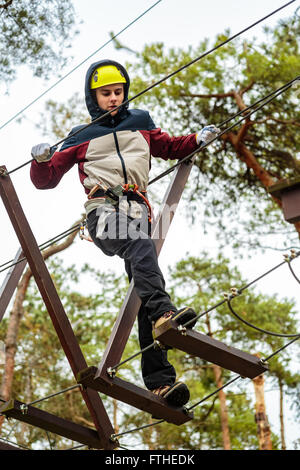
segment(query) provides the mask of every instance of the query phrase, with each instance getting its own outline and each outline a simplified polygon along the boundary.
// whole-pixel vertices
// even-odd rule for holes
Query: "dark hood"
[[[124,84],[124,101],[127,101],[130,83],[130,79],[126,70],[122,65],[117,62],[110,60],[102,60],[92,64],[89,68],[86,75],[85,86],[85,99],[87,108],[92,119],[93,120],[99,117],[107,112],[100,108],[96,102],[93,96],[92,90],[90,88],[90,83],[92,75],[95,69],[101,66],[108,65],[114,65],[120,69],[124,75],[126,80],[126,84]],[[128,103],[119,109],[117,116],[120,117],[127,112]],[[108,120],[110,117],[108,115]]]

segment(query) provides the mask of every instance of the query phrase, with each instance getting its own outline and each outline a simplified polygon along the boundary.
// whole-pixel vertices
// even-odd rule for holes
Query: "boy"
[[[143,349],[153,342],[152,330],[171,318],[182,324],[194,319],[197,315],[192,308],[176,309],[165,289],[165,282],[159,267],[155,247],[150,235],[151,209],[146,195],[151,156],[166,159],[181,159],[197,149],[202,141],[209,142],[219,130],[213,126],[205,127],[200,133],[177,137],[172,137],[155,126],[148,112],[137,109],[129,110],[127,101],[130,81],[127,71],[121,64],[109,59],[92,64],[86,73],[85,96],[87,108],[93,121],[109,112],[105,118],[94,123],[74,136],[72,134],[85,126],[75,127],[60,149],[52,155],[49,144],[39,144],[32,148],[31,180],[38,189],[54,188],[66,172],[76,163],[78,164],[79,176],[88,198],[85,204],[89,234],[95,244],[108,256],[117,255],[124,259],[129,281],[133,278],[136,291],[142,302],[138,317],[140,349]],[[146,387],[154,393],[165,398],[170,405],[181,407],[189,400],[189,391],[185,383],[177,382],[175,368],[167,361],[167,351],[153,348],[142,354],[142,375]],[[188,327],[194,327],[193,321]]]

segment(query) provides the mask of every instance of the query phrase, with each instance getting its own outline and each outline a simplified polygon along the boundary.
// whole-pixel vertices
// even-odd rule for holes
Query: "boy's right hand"
[[[43,162],[49,161],[51,158],[53,154],[50,150],[51,148],[49,144],[47,143],[42,143],[32,147],[31,151],[31,155],[38,163]]]

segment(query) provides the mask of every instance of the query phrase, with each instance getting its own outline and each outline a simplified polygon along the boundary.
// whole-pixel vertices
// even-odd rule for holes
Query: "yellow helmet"
[[[108,85],[119,83],[126,83],[126,79],[120,69],[113,65],[107,65],[98,67],[93,73],[91,80],[91,89],[95,89],[103,86]]]

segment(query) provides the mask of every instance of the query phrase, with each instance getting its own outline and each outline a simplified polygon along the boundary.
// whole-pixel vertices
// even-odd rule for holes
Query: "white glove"
[[[31,151],[31,155],[38,163],[43,162],[49,161],[51,158],[54,152],[50,152],[51,146],[47,143],[42,143],[32,147]]]
[[[200,145],[202,142],[206,144],[216,137],[216,136],[220,131],[220,129],[213,125],[208,125],[210,126],[205,126],[200,132],[196,134],[196,140],[198,145]]]

